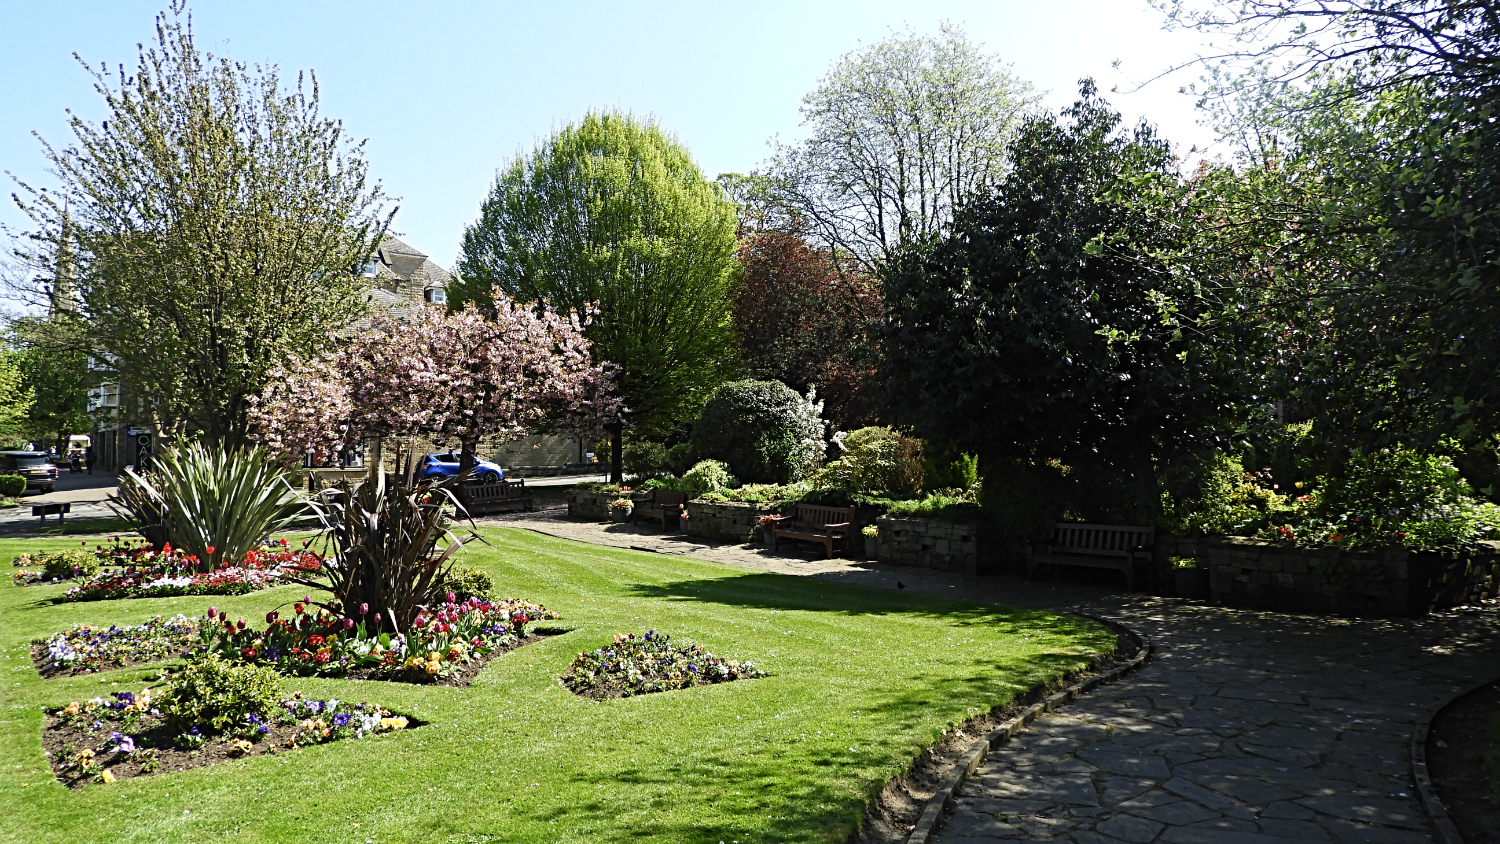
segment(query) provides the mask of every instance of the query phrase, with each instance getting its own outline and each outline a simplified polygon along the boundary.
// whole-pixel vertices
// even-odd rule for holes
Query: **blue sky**
[[[453,265],[463,227],[473,220],[497,169],[558,126],[594,107],[616,107],[653,115],[688,146],[707,175],[753,169],[768,156],[768,138],[800,138],[799,102],[840,55],[886,37],[893,29],[935,33],[940,21],[952,21],[1046,93],[1047,107],[1070,103],[1080,76],[1093,75],[1103,90],[1130,87],[1203,50],[1195,35],[1161,32],[1162,18],[1142,0],[907,0],[811,0],[746,3],[662,2],[447,2],[198,0],[192,10],[199,47],[243,61],[278,64],[286,81],[308,67],[318,72],[325,115],[341,119],[352,136],[367,139],[372,172],[401,203],[394,228],[445,268]],[[49,183],[34,131],[56,144],[68,142],[65,109],[98,121],[103,104],[72,52],[92,62],[134,65],[136,44],[154,38],[153,17],[166,0],[60,0],[28,4],[10,0],[0,34],[0,168],[37,185]],[[1152,119],[1181,150],[1211,142],[1211,133],[1197,125],[1190,98],[1176,91],[1197,74],[1188,71],[1111,99],[1128,119]],[[27,222],[8,199],[0,209],[0,222],[16,231]]]

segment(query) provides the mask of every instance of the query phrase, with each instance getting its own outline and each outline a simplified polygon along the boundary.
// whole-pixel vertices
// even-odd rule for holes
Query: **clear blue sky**
[[[839,56],[907,27],[934,34],[940,21],[951,20],[1047,93],[1046,104],[1053,109],[1071,102],[1079,77],[1093,75],[1103,91],[1131,86],[1202,50],[1195,35],[1161,32],[1162,18],[1142,0],[774,0],[752,3],[658,2],[451,2],[199,0],[191,6],[199,48],[245,61],[277,64],[288,81],[301,69],[317,70],[325,115],[341,119],[352,136],[367,139],[372,172],[400,202],[396,231],[440,264],[451,268],[463,229],[473,219],[497,169],[558,126],[594,107],[619,107],[654,116],[688,146],[707,175],[753,169],[767,157],[769,137],[800,138],[799,102]],[[34,130],[56,145],[69,142],[64,109],[98,121],[103,105],[72,52],[91,62],[134,65],[137,43],[154,38],[153,16],[167,0],[8,0],[0,40],[0,168],[35,184],[48,184]],[[1110,95],[1128,119],[1152,119],[1181,150],[1212,140],[1177,87],[1197,77],[1194,71],[1157,82],[1137,93]],[[0,223],[23,230],[27,222],[10,201],[7,185]]]

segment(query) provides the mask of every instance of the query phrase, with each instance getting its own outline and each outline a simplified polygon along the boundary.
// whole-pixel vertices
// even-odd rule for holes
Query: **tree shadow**
[[[625,585],[623,590],[633,596],[675,601],[691,601],[762,610],[791,610],[830,613],[855,616],[895,614],[944,619],[957,626],[977,625],[996,626],[1004,633],[1007,627],[1025,627],[1042,621],[1054,632],[1067,635],[1095,630],[1095,623],[1080,617],[1041,610],[964,601],[950,598],[773,573],[756,573],[725,577],[682,580],[665,583],[640,583]]]

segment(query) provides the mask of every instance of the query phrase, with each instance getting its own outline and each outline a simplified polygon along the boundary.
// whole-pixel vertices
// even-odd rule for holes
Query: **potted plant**
[[[758,517],[757,521],[759,528],[761,543],[768,548],[772,545],[772,532],[773,528],[780,517],[775,514],[766,514]]]
[[[878,525],[865,525],[860,531],[863,536],[864,550],[864,558],[868,561],[874,561],[878,559],[878,544],[879,530]]]
[[[679,505],[680,510],[679,512],[677,526],[678,530],[686,533],[689,519],[689,515],[685,503]]]
[[[631,499],[627,498],[618,498],[610,502],[609,509],[610,515],[612,520],[618,522],[624,522],[628,521],[633,510],[634,505]]]
[[[1170,561],[1173,571],[1175,593],[1178,597],[1194,599],[1207,599],[1210,595],[1209,573],[1207,569],[1198,566],[1196,557],[1171,557]]]

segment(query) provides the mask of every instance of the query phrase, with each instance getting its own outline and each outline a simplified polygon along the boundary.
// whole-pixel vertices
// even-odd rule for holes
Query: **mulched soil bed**
[[[490,660],[553,636],[571,632],[568,628],[542,628],[533,630],[531,635],[509,648],[495,651],[488,656],[472,659],[450,676],[433,678],[414,672],[391,673],[388,669],[371,668],[357,669],[341,675],[322,675],[334,679],[397,682],[410,684],[467,687]],[[121,661],[112,661],[97,669],[82,667],[60,669],[50,668],[46,644],[32,643],[30,653],[35,668],[44,679],[97,673],[135,666],[162,662],[168,658]]]
[[[172,746],[180,731],[166,726],[162,717],[142,715],[139,720],[142,727],[134,733],[139,749],[130,755],[109,758],[105,767],[117,779],[168,773],[214,764],[230,759],[295,752],[303,747],[288,747],[287,742],[297,731],[296,724],[276,724],[246,752],[235,754],[226,740],[212,738],[197,750],[182,750]],[[80,776],[75,767],[59,772],[57,759],[66,758],[73,748],[98,744],[97,734],[88,736],[82,728],[66,726],[56,715],[48,714],[42,736],[42,743],[58,780],[71,789],[79,789],[93,784],[103,787],[96,776]],[[156,747],[157,768],[148,772],[143,769],[144,749]],[[407,721],[406,730],[418,728],[428,723],[399,712]],[[338,741],[363,739],[335,739],[321,744],[331,744]]]
[[[1429,769],[1435,789],[1467,844],[1500,844],[1500,680],[1457,699],[1443,709],[1433,721],[1429,732],[1426,750]]]
[[[968,720],[955,730],[946,733],[939,742],[921,753],[904,772],[888,782],[867,806],[859,828],[844,844],[900,844],[907,841],[921,815],[943,781],[978,741],[1031,705],[1063,688],[1110,669],[1136,656],[1143,645],[1137,637],[1122,628],[1116,628],[1118,645],[1114,655],[1099,658],[1085,671],[1061,678],[1018,697],[1009,704]]]

